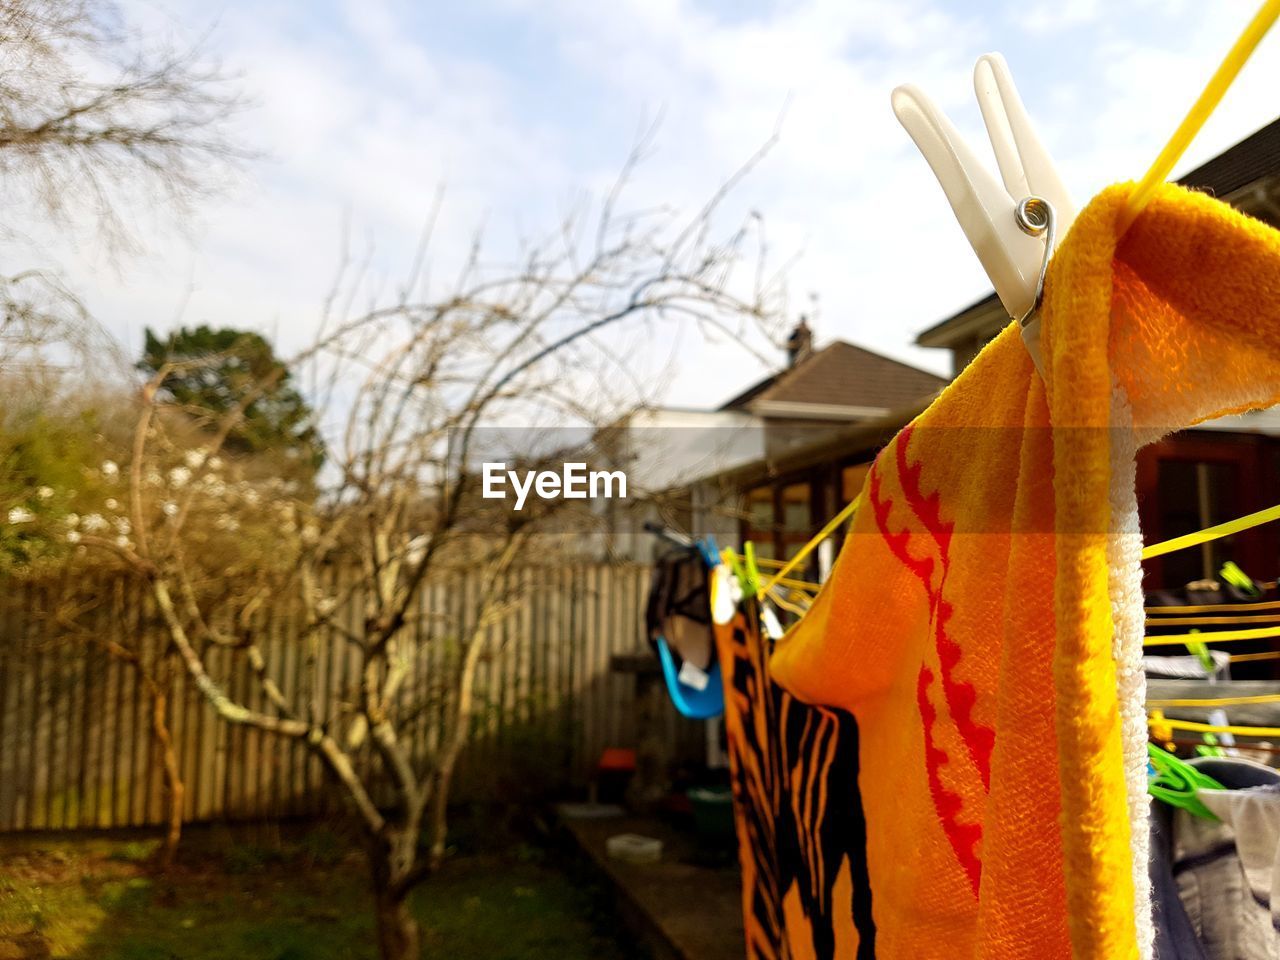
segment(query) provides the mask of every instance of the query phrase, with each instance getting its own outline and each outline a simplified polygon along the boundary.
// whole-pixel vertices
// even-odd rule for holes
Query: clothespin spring
[[[1041,306],[1047,269],[1055,246],[1056,220],[1054,209],[1050,202],[1041,197],[1032,195],[1024,198],[1017,203],[1014,213],[1016,223],[1023,232],[1032,237],[1045,237],[1045,250],[1042,259],[1032,304],[1019,320],[1020,325],[1025,328],[1033,318]]]
[[[1032,302],[1026,312],[1018,319],[1023,341],[1042,380],[1044,375],[1039,346],[1040,333],[1038,312],[1042,303],[1046,274],[1056,244],[1056,215],[1052,204],[1042,197],[1033,195],[1022,198],[1016,205],[1014,212],[1015,223],[1026,234],[1034,238],[1043,237],[1045,246]]]

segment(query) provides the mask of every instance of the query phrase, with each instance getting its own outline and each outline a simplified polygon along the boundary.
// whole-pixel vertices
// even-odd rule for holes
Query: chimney
[[[786,344],[788,356],[788,366],[794,366],[812,353],[812,347],[813,335],[805,316],[801,315],[799,321],[788,337]]]

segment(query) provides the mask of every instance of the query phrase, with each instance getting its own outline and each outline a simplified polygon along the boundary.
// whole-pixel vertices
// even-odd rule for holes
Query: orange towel
[[[1146,873],[1145,723],[1142,709],[1140,547],[1134,492],[1134,452],[1144,442],[1208,418],[1280,401],[1280,234],[1204,195],[1164,186],[1117,245],[1115,223],[1130,187],[1123,184],[1103,192],[1081,213],[1051,264],[1042,311],[1043,384],[1011,324],[932,405],[882,451],[865,484],[864,501],[829,581],[803,622],[779,643],[770,663],[773,678],[802,701],[848,712],[856,718],[870,894],[877,956],[884,958],[1125,958],[1151,955]]]

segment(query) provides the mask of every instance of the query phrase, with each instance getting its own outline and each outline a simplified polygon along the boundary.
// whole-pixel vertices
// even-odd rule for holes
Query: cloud
[[[345,221],[358,252],[372,246],[371,263],[386,290],[405,269],[438,186],[445,184],[446,200],[434,247],[442,276],[457,265],[481,224],[498,257],[511,253],[519,237],[542,233],[587,191],[603,194],[646,120],[662,115],[656,148],[632,184],[632,205],[694,208],[781,124],[782,141],[722,211],[726,230],[752,209],[763,211],[770,247],[779,260],[803,251],[790,276],[795,310],[818,308],[819,339],[844,338],[942,371],[948,358],[909,346],[916,333],[990,289],[925,164],[891,115],[888,92],[908,79],[932,94],[976,145],[985,139],[972,93],[972,63],[988,49],[1004,51],[1040,130],[1080,202],[1111,180],[1138,176],[1155,154],[1252,11],[1252,0],[1210,5],[1185,1],[1104,7],[1091,0],[1022,4],[815,0],[715,7],[695,0],[504,0],[422,9],[396,0],[307,5],[228,0],[217,12],[194,0],[134,0],[129,12],[198,37],[215,17],[212,44],[259,104],[240,121],[242,137],[267,155],[233,194],[207,205],[186,233],[150,232],[150,250],[117,272],[89,247],[46,237],[48,250],[113,329],[136,344],[142,324],[206,321],[264,328],[292,345],[306,341],[337,265]],[[659,378],[672,351],[679,361],[666,396],[675,405],[717,403],[766,371],[748,352],[692,331],[654,328],[617,334],[643,374]],[[1270,37],[1180,169],[1220,151],[1274,117],[1280,41]]]
[[[1065,28],[1096,24],[1102,19],[1104,8],[1101,0],[1042,0],[1042,2],[1016,3],[1009,6],[1008,11],[1012,19],[1026,33],[1043,37],[1051,35]]]

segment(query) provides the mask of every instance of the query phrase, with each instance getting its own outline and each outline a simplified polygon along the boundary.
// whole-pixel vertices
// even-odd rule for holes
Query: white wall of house
[[[625,452],[618,466],[627,474],[628,494],[626,501],[614,501],[603,507],[608,517],[607,532],[602,535],[600,551],[612,557],[650,562],[659,546],[657,539],[643,530],[644,521],[669,522],[672,512],[671,491],[687,492],[687,500],[681,499],[678,510],[687,533],[715,535],[718,543],[731,544],[737,539],[737,519],[722,509],[722,491],[710,478],[763,458],[765,451],[765,430],[762,418],[740,411],[702,411],[671,409],[655,409],[636,413],[627,420],[625,437],[616,445]]]
[[[655,409],[634,414],[629,421],[627,442],[629,449],[628,480],[640,491],[651,493],[689,486],[706,477],[717,475],[762,458],[765,451],[764,421],[757,416],[739,411],[703,411],[668,409]]]

